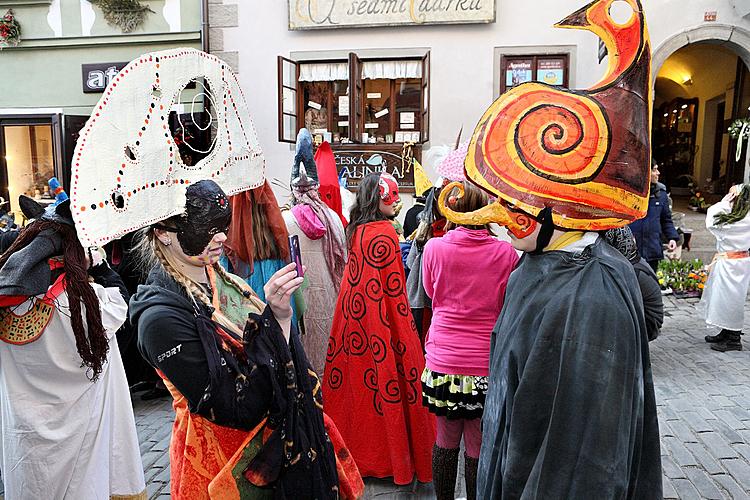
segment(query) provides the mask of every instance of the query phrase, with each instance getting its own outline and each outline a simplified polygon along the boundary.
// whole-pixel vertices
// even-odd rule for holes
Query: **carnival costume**
[[[649,196],[650,46],[641,1],[626,0],[633,11],[627,23],[615,23],[608,13],[613,0],[595,0],[556,25],[560,27],[591,30],[603,40],[609,52],[609,68],[603,79],[588,90],[572,91],[534,82],[520,85],[500,96],[479,121],[469,145],[465,169],[467,178],[499,199],[474,213],[457,213],[446,206],[448,187],[442,192],[440,205],[448,219],[460,224],[501,223],[518,239],[535,238],[536,248],[526,253],[508,281],[505,304],[493,332],[489,387],[483,420],[483,438],[478,477],[478,497],[487,500],[506,498],[661,498],[662,482],[658,424],[643,309],[637,281],[631,264],[593,231],[619,227],[645,215]]]
[[[207,285],[191,281],[176,270],[158,245],[171,245],[146,239],[153,249],[154,268],[131,301],[131,322],[138,327],[139,349],[160,374],[173,396],[176,415],[170,447],[171,493],[173,499],[354,498],[362,494],[362,480],[330,421],[323,415],[317,380],[293,331],[288,344],[272,312],[244,282],[215,265],[205,267]],[[74,215],[82,220],[97,216],[91,230],[79,236],[83,242],[105,242],[125,232],[141,228],[154,239],[156,229],[174,233],[185,256],[200,256],[217,235],[228,232],[233,213],[226,193],[238,193],[263,186],[263,157],[235,75],[217,58],[193,49],[177,49],[146,55],[128,65],[103,96],[101,121],[90,121],[80,138],[71,196]],[[184,86],[193,80],[202,78],[224,93],[223,105],[212,108],[218,124],[211,152],[195,165],[185,165],[175,152],[165,117]],[[134,119],[127,103],[132,99],[149,103],[140,132],[121,138],[124,124]],[[109,133],[112,139],[102,155],[84,146]],[[126,156],[115,176],[107,170],[108,154]],[[205,88],[212,102],[221,102]],[[341,450],[341,460],[333,451]]]
[[[726,197],[708,209],[706,217],[706,226],[716,239],[717,253],[710,267],[709,275],[698,308],[708,325],[723,329],[719,335],[706,337],[707,341],[714,343],[711,347],[717,350],[741,350],[740,337],[744,322],[744,309],[750,284],[750,255],[747,250],[750,246],[750,213],[732,222],[723,223],[718,220],[718,216],[731,214],[733,210],[732,202]],[[750,185],[745,185],[740,192],[746,191],[750,190]],[[726,344],[731,340],[731,345]]]
[[[397,236],[389,219],[361,224],[352,237],[328,345],[323,388],[326,413],[334,420],[363,476],[392,477],[396,484],[408,484],[416,476],[420,482],[431,481],[431,450],[435,440],[434,419],[421,404],[419,378],[424,368],[424,358],[404,288],[405,278]],[[387,203],[396,201],[398,194],[396,180],[386,174],[381,174],[381,197]]]
[[[291,176],[292,201],[294,206],[282,212],[289,234],[298,236],[305,269],[305,284],[302,290],[304,310],[296,306],[302,317],[301,340],[311,364],[319,376],[323,374],[329,337],[339,290],[346,261],[346,244],[342,217],[323,202],[319,187],[318,176],[323,174],[317,167],[312,152],[312,139],[307,129],[301,129],[298,135],[297,148]],[[338,192],[338,185],[335,191],[327,189],[326,193],[331,200]],[[330,166],[335,164],[323,159],[324,164]],[[326,175],[336,178],[335,171]]]
[[[25,198],[26,214],[34,213],[35,221],[22,230],[12,246],[0,259],[0,404],[0,424],[2,435],[2,473],[6,499],[146,499],[146,493],[138,440],[126,377],[115,336],[127,315],[127,295],[120,279],[96,253],[99,264],[85,270],[85,250],[77,243],[68,201],[46,211],[29,198]]]

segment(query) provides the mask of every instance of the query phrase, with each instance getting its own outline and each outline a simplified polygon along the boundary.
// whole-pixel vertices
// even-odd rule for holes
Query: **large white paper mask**
[[[262,185],[264,178],[264,160],[255,129],[236,76],[226,63],[214,56],[189,47],[146,54],[129,63],[111,82],[80,134],[74,154],[71,182],[71,207],[80,241],[84,247],[99,246],[140,228],[183,212],[186,186],[203,179],[213,179],[229,195]],[[168,125],[169,113],[185,86],[192,81],[204,77],[208,85],[215,130],[214,141],[207,156],[193,166],[184,165]]]

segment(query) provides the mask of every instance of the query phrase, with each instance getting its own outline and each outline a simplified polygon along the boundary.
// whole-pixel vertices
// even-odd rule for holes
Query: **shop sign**
[[[506,69],[506,87],[510,88],[533,80],[532,71],[532,59],[527,60],[517,60],[509,62]]]
[[[347,180],[347,187],[356,189],[360,181],[369,174],[375,172],[385,172],[391,174],[398,182],[400,191],[414,192],[414,174],[411,160],[403,163],[399,147],[397,151],[390,151],[376,148],[372,149],[358,148],[353,145],[351,150],[333,150],[339,179]],[[416,155],[420,152],[415,148],[414,154]]]
[[[124,68],[129,63],[125,62],[109,63],[82,64],[82,81],[84,93],[102,93],[114,77],[116,77],[120,70]]]
[[[289,18],[289,30],[360,27],[412,25],[490,23],[495,21],[495,0],[288,0]]]

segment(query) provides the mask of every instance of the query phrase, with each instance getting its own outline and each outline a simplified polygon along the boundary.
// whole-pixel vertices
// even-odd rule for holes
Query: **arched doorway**
[[[747,118],[750,114],[750,32],[734,26],[714,25],[695,28],[666,40],[654,52],[653,62],[654,78],[654,109],[652,135],[653,157],[661,166],[663,180],[675,194],[687,194],[687,184],[692,180],[706,192],[724,193],[730,185],[745,180],[749,168],[746,147],[738,161],[735,157],[737,142],[727,134],[728,125],[736,118]]]

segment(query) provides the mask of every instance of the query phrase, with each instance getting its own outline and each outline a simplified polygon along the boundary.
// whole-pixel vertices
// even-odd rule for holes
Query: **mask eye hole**
[[[124,198],[121,194],[117,192],[113,192],[111,196],[113,204],[116,208],[120,209],[124,208],[125,202]]]
[[[125,153],[125,157],[132,162],[136,160],[136,156],[135,152],[131,146],[126,144],[124,152]]]

